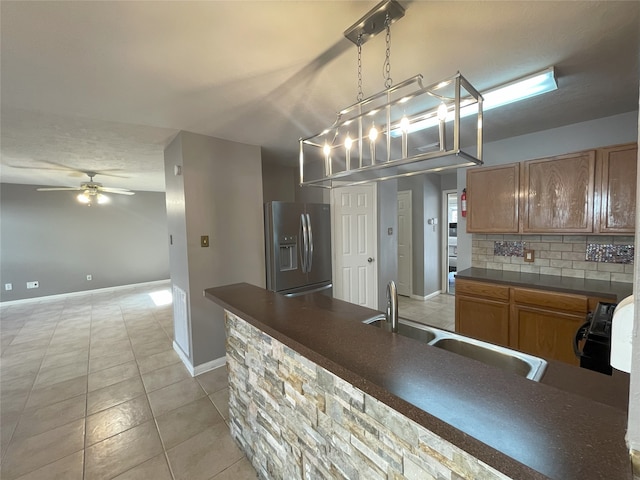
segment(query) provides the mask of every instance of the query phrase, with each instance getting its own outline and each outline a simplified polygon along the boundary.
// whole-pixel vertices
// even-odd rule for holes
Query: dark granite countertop
[[[588,398],[589,392],[608,388],[605,376],[573,367],[550,362],[547,374],[552,381],[537,383],[460,356],[362,323],[379,312],[318,295],[290,298],[247,284],[236,284],[204,290],[206,297],[338,376],[494,468],[515,479],[603,479],[632,480],[630,457],[624,439],[628,414],[622,409]],[[557,388],[574,376],[587,379],[592,384],[579,394]]]
[[[633,285],[628,283],[614,282],[557,276],[515,272],[480,268],[469,268],[456,273],[457,278],[472,280],[476,280],[522,287],[578,294],[602,298],[610,298],[615,304],[633,293]]]

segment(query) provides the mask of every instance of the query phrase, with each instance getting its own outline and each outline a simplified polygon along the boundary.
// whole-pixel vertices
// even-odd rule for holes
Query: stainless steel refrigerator
[[[265,203],[265,236],[267,289],[291,296],[315,292],[320,292],[332,296],[331,245],[331,227],[330,208],[328,204],[295,203],[276,201]]]

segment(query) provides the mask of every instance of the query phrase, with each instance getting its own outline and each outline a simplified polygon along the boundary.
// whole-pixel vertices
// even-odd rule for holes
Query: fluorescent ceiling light
[[[502,106],[536,96],[545,93],[556,90],[557,86],[553,66],[543,71],[536,73],[490,90],[482,94],[484,99],[483,106],[483,111],[487,111]]]
[[[557,83],[555,78],[554,67],[550,67],[544,70],[496,87],[485,92],[481,92],[483,99],[483,112],[542,94],[557,90]],[[423,120],[411,122],[408,133],[414,132],[438,125],[438,119],[435,115],[431,117]],[[478,108],[476,103],[460,108],[460,117],[463,118],[477,113]],[[398,128],[391,131],[391,137],[398,137],[402,134],[401,130]],[[461,100],[461,105],[464,105],[465,101]]]

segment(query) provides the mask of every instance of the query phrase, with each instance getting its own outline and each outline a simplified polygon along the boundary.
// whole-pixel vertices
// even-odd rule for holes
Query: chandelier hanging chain
[[[393,84],[390,72],[391,68],[390,63],[390,54],[391,34],[391,30],[390,28],[391,22],[388,12],[385,19],[386,33],[386,52],[384,65],[384,69],[385,87],[390,88]]]
[[[358,77],[358,87],[357,100],[358,102],[362,101],[364,97],[362,87],[362,60],[361,56],[362,48],[362,33],[358,37],[357,47],[358,61],[358,71],[357,69]]]

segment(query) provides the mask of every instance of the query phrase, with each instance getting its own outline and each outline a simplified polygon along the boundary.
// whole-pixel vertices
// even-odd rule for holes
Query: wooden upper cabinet
[[[570,233],[593,232],[593,225],[595,174],[595,150],[523,162],[521,189],[523,193],[522,233]]]
[[[519,189],[519,163],[514,163],[493,167],[480,167],[467,170],[467,231],[473,233],[517,233],[519,229],[519,211],[518,207]]]
[[[600,190],[600,200],[599,231],[603,233],[635,233],[635,225],[636,184],[637,168],[637,143],[611,147],[599,150],[599,155],[598,159],[601,177]]]

